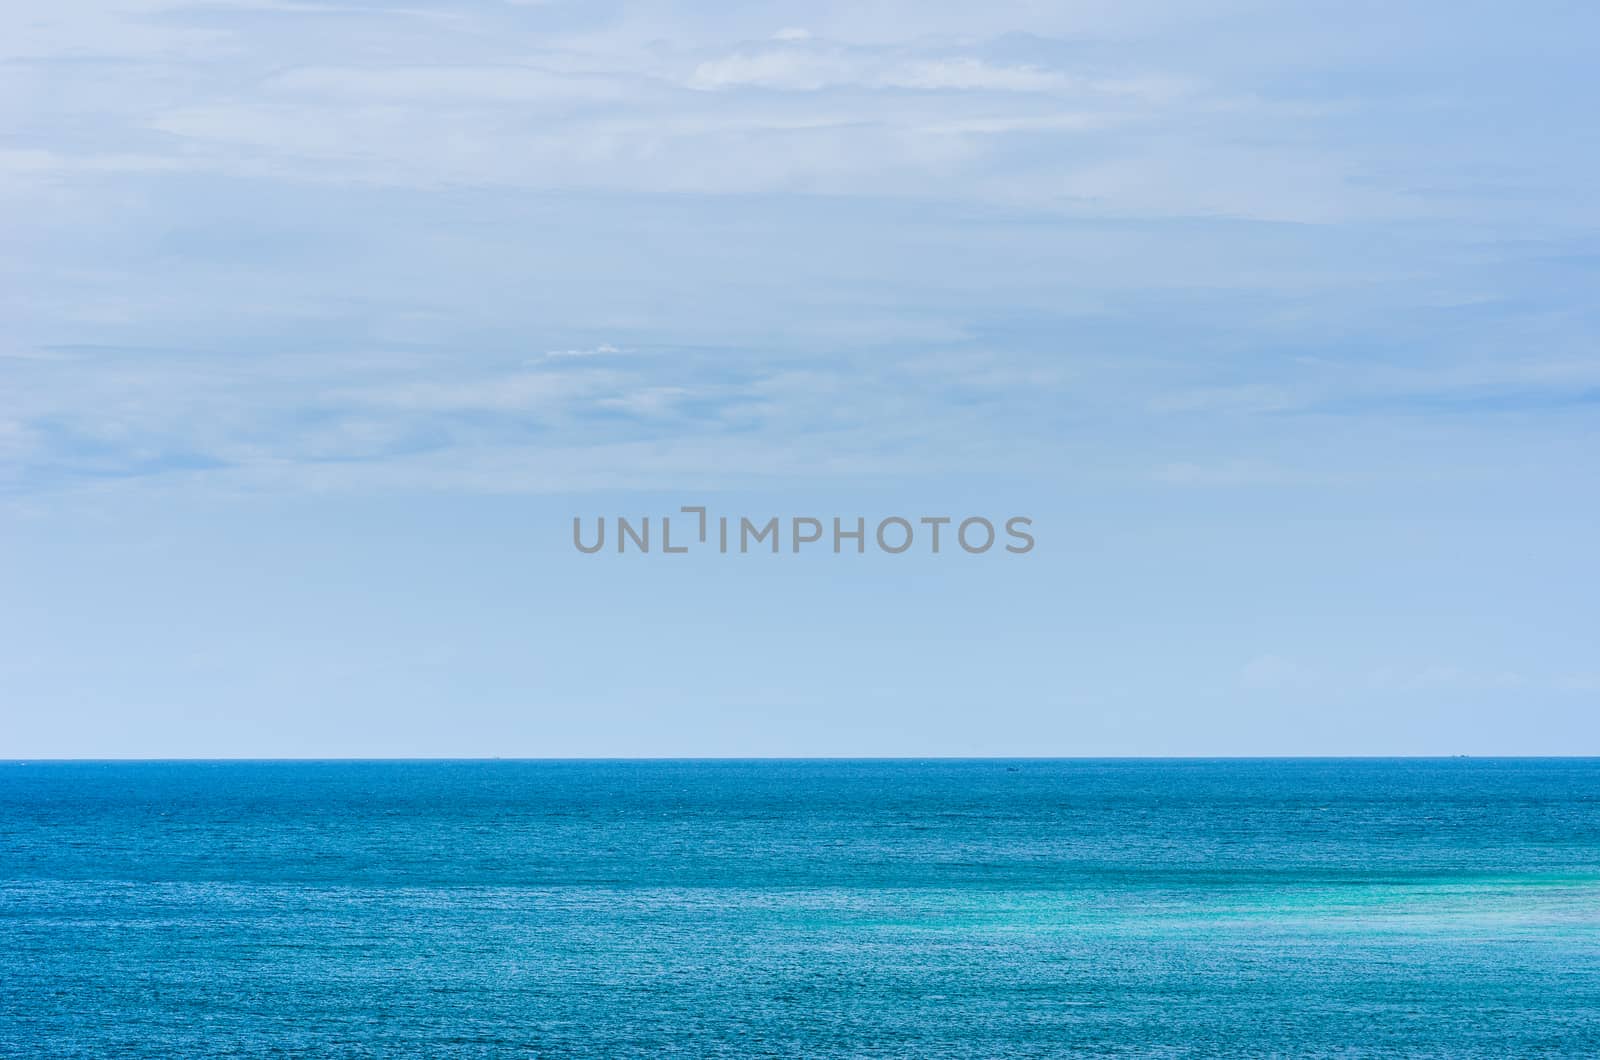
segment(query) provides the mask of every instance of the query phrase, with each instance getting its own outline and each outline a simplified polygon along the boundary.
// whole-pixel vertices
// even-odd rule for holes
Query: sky
[[[0,757],[1600,754],[1600,126],[1600,7],[1584,2],[1190,2],[580,3],[65,0],[0,7]],[[1037,546],[1027,553],[580,554],[571,520],[669,515],[688,504],[738,518],[1029,517]]]

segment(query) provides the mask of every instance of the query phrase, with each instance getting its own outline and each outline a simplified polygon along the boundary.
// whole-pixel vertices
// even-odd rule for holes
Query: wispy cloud
[[[544,356],[548,358],[579,358],[611,355],[623,352],[618,347],[605,343],[593,347],[546,350]]]

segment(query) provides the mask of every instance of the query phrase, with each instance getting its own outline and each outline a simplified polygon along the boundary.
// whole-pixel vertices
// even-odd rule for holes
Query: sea
[[[1600,759],[1395,759],[1391,760],[933,760],[0,762],[0,1057],[411,1057],[1600,1057]]]

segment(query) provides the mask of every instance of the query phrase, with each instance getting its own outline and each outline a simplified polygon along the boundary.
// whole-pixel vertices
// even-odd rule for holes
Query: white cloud
[[[917,61],[891,67],[878,75],[875,83],[886,86],[919,89],[1012,92],[1061,92],[1084,87],[1083,83],[1062,73],[1029,67],[996,66],[974,58]]]
[[[998,65],[973,56],[927,58],[818,45],[793,46],[745,51],[700,63],[689,77],[689,87],[704,90],[750,87],[806,92],[839,87],[1001,93],[1078,93],[1086,95],[1135,95],[1117,82],[1097,82],[1074,77],[1064,72],[1029,66]]]
[[[636,389],[614,396],[601,398],[595,403],[600,407],[643,416],[660,416],[672,413],[681,402],[695,395],[695,389],[682,386],[653,386]]]
[[[781,430],[827,422],[857,450],[952,460],[1115,429],[1128,445],[1085,462],[1130,480],[1204,487],[1339,481],[1352,447],[1273,449],[1297,411],[1520,391],[1583,403],[1600,375],[1581,313],[1560,299],[1579,283],[1548,259],[1589,254],[1566,179],[1555,148],[1511,152],[1451,118],[1451,97],[1428,96],[1426,152],[1413,151],[1419,101],[1350,65],[1390,59],[1327,51],[1264,6],[1221,31],[1213,4],[816,4],[792,27],[766,9],[628,8],[521,10],[474,2],[428,11],[248,0],[198,6],[178,0],[65,0],[0,10],[0,53],[27,57],[0,70],[0,116],[17,130],[0,156],[0,199],[12,261],[0,268],[0,313],[16,351],[52,343],[147,344],[157,351],[82,357],[69,373],[9,350],[0,358],[9,454],[117,448],[252,460],[262,453],[368,453],[388,440],[477,453],[527,442],[493,435],[507,421],[555,421],[595,446],[645,428],[593,410],[654,416],[693,406],[682,430],[755,422]],[[453,351],[449,362],[369,364],[300,355],[331,333],[331,344]],[[1325,61],[1327,78],[1283,80],[1296,65],[1233,38],[1273,32]],[[1413,188],[1466,173],[1521,180],[1525,194],[1444,197]],[[723,352],[646,358],[636,351],[681,347]]]
[[[581,358],[616,354],[622,352],[618,347],[608,344],[601,344],[595,347],[581,348],[556,349],[546,350],[544,356],[548,358]]]
[[[629,376],[613,372],[585,370],[561,372],[503,372],[462,379],[458,371],[445,377],[394,381],[367,387],[334,391],[330,396],[362,406],[380,406],[409,413],[518,412],[538,411],[559,412],[568,409],[575,400],[610,394],[626,384]]]
[[[1600,672],[1575,672],[1562,675],[1556,682],[1557,689],[1565,692],[1582,693],[1600,693]]]
[[[828,87],[856,82],[861,76],[860,64],[841,52],[790,48],[736,54],[700,63],[688,79],[689,87],[701,90],[718,90],[739,87],[751,87],[797,91],[814,91]]]
[[[443,12],[248,0],[199,10],[173,0],[95,4],[68,0],[51,14],[15,27],[44,62],[13,70],[10,98],[51,100],[59,114],[24,113],[42,132],[0,165],[0,184],[13,196],[49,186],[63,174],[186,171],[247,177],[414,187],[473,186],[711,194],[792,193],[926,196],[1124,216],[1225,216],[1309,222],[1418,208],[1359,181],[1348,157],[1306,147],[1286,118],[1249,93],[1212,84],[1178,56],[1109,43],[1068,50],[1041,34],[1142,32],[1151,25],[1182,25],[1194,16],[1155,5],[1133,18],[1083,10],[1057,16],[1005,7],[969,12],[937,6],[869,14],[829,4],[815,10],[816,22],[773,30],[754,14],[630,11],[574,26],[546,14],[472,5]],[[154,60],[100,65],[91,79],[74,76],[72,63],[125,32],[129,47],[106,53]],[[273,22],[246,35],[238,13],[271,8]]]

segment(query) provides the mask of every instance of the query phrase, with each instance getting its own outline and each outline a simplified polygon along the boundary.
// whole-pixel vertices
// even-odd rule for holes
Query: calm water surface
[[[1364,760],[1356,761],[0,763],[0,1057],[780,1055],[784,1056],[1600,1057],[1600,760]]]

